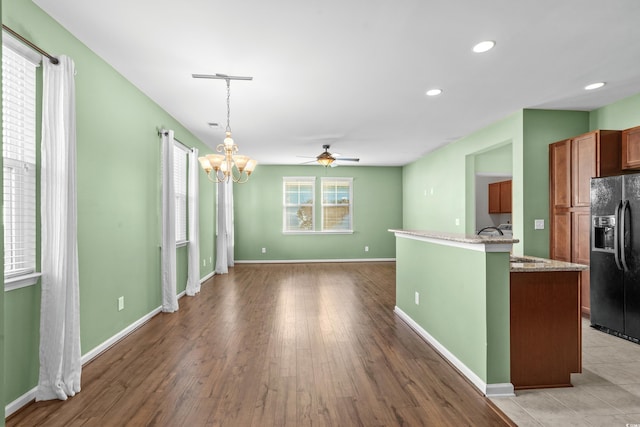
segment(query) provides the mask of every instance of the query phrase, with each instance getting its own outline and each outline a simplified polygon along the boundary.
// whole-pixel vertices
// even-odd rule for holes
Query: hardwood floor
[[[319,264],[239,264],[228,275],[216,276],[204,284],[199,296],[181,298],[179,313],[159,315],[84,367],[81,392],[66,402],[54,401],[33,403],[7,419],[7,426],[112,426],[133,425],[178,426],[489,426],[514,425],[402,321],[393,314],[395,299],[395,263],[323,263]]]

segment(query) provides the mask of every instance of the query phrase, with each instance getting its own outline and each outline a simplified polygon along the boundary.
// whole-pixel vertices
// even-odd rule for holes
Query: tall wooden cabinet
[[[590,256],[590,178],[621,174],[621,131],[597,130],[569,139],[550,144],[549,148],[550,198],[550,257],[554,259],[588,265]],[[581,285],[581,306],[583,313],[590,313],[589,270],[582,272]]]

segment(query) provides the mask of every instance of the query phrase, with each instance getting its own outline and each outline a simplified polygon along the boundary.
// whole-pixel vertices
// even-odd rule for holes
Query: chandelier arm
[[[249,174],[245,173],[247,172],[242,172],[236,177],[234,174],[233,179],[234,183],[242,184],[247,182],[249,179]]]

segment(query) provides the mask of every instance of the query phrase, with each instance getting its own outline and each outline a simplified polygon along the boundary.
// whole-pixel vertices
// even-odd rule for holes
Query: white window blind
[[[4,44],[2,64],[3,169],[4,201],[3,215],[4,227],[4,249],[5,257],[4,264],[5,278],[20,276],[34,272],[36,263],[36,108],[36,65],[32,62],[8,47]]]
[[[187,152],[181,144],[174,144],[174,174],[175,200],[175,207],[176,213],[175,217],[176,239],[176,243],[183,243],[187,241]]]
[[[314,231],[314,207],[315,185],[315,177],[283,177],[283,232],[310,232]]]
[[[352,231],[352,188],[353,178],[322,178],[322,231]]]

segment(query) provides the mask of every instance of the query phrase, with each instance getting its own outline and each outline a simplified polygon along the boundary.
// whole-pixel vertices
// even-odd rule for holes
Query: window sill
[[[345,230],[343,231],[283,231],[284,236],[285,235],[349,235],[354,233],[354,231],[352,230]]]
[[[28,274],[9,278],[5,278],[5,292],[14,290],[30,286],[35,285],[43,273],[39,272],[36,272]]]

